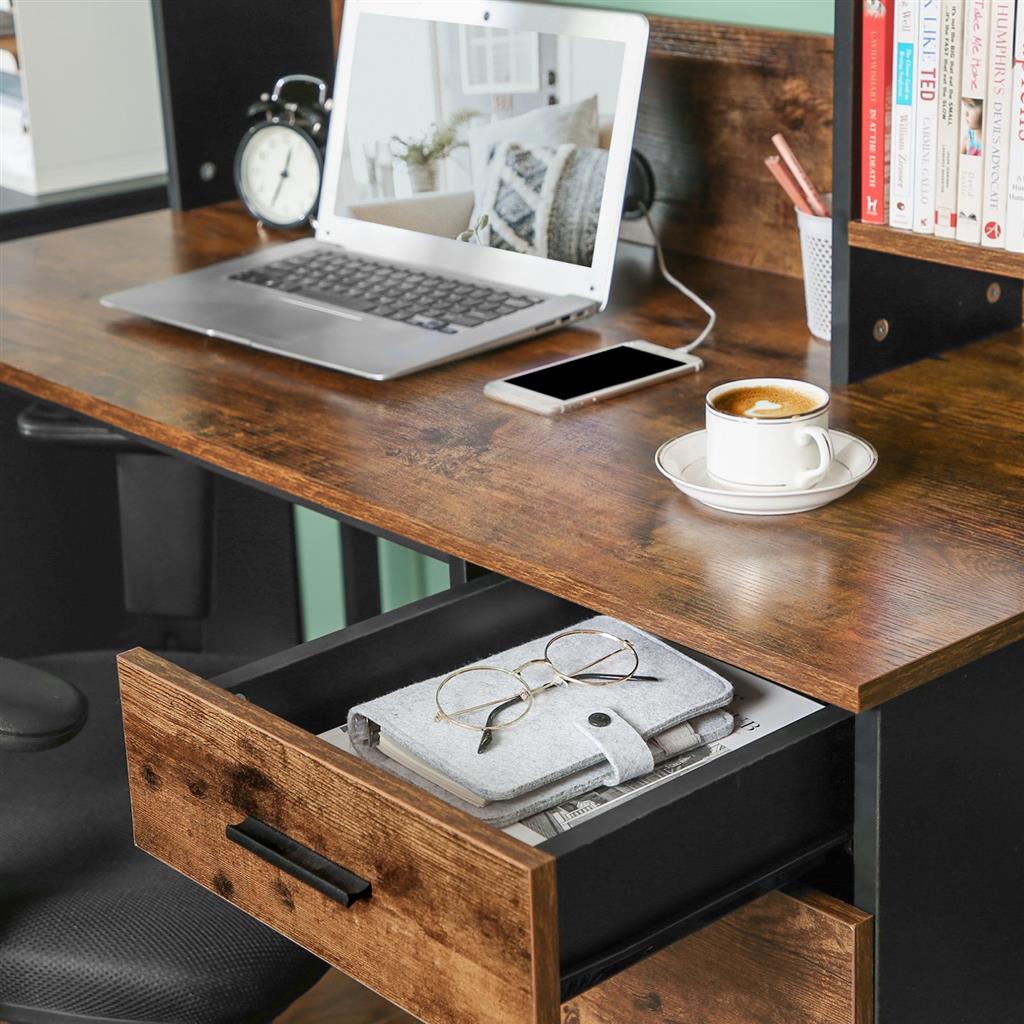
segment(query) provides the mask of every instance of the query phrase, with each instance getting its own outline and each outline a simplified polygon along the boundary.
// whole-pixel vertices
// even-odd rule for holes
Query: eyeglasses
[[[495,732],[510,728],[523,720],[533,707],[535,696],[553,687],[575,683],[591,686],[611,685],[629,680],[656,681],[656,677],[637,675],[639,657],[632,643],[609,632],[593,629],[574,629],[555,635],[546,643],[542,658],[528,660],[513,670],[489,665],[470,666],[459,669],[445,677],[437,688],[435,696],[437,711],[434,722],[446,721],[460,728],[482,733],[477,751],[482,754],[491,746]],[[515,692],[501,694],[509,680],[517,688]],[[575,660],[583,663],[570,670],[565,666]],[[540,679],[529,680],[527,676],[540,674]],[[606,669],[602,672],[591,671],[601,665]],[[519,704],[524,705],[518,713],[513,713]],[[460,706],[471,700],[478,703]]]

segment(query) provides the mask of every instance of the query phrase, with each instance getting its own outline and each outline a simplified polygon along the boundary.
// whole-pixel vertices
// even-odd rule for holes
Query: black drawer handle
[[[226,834],[229,839],[294,877],[328,896],[345,907],[360,899],[369,899],[372,893],[370,883],[254,817],[248,817],[239,824],[226,826]]]

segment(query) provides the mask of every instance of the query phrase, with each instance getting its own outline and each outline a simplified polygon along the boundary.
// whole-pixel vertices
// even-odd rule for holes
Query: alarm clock
[[[318,78],[305,75],[291,75],[279,78],[270,94],[263,94],[258,102],[248,107],[247,116],[252,123],[241,140],[236,155],[234,171],[238,194],[247,209],[261,224],[276,228],[296,228],[309,222],[315,213],[321,187],[330,100],[326,98],[326,84]]]

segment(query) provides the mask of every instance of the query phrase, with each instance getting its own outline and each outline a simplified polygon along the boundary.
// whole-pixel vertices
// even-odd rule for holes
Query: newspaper
[[[544,811],[532,815],[504,829],[506,833],[534,847],[624,802],[674,779],[819,710],[824,705],[742,671],[729,669],[729,677],[734,687],[734,699],[729,708],[736,718],[734,731],[729,736],[661,763],[649,774],[615,787],[601,787]],[[320,734],[321,738],[346,751],[353,752],[347,733],[347,724]]]
[[[591,819],[613,807],[674,779],[819,710],[824,705],[740,670],[730,670],[729,675],[734,687],[734,699],[729,708],[736,718],[734,732],[727,737],[661,763],[650,773],[618,786],[601,787],[544,811],[532,815],[504,829],[506,833],[534,847]]]

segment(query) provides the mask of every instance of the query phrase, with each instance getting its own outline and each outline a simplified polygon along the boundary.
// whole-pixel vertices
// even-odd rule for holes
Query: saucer
[[[835,429],[829,430],[835,454],[832,465],[822,480],[808,488],[798,489],[747,487],[722,482],[709,475],[706,464],[706,431],[702,429],[672,439],[661,445],[654,457],[658,470],[688,497],[718,510],[749,515],[781,515],[807,511],[823,506],[845,495],[874,469],[878,460],[876,451],[869,443],[851,434]]]

